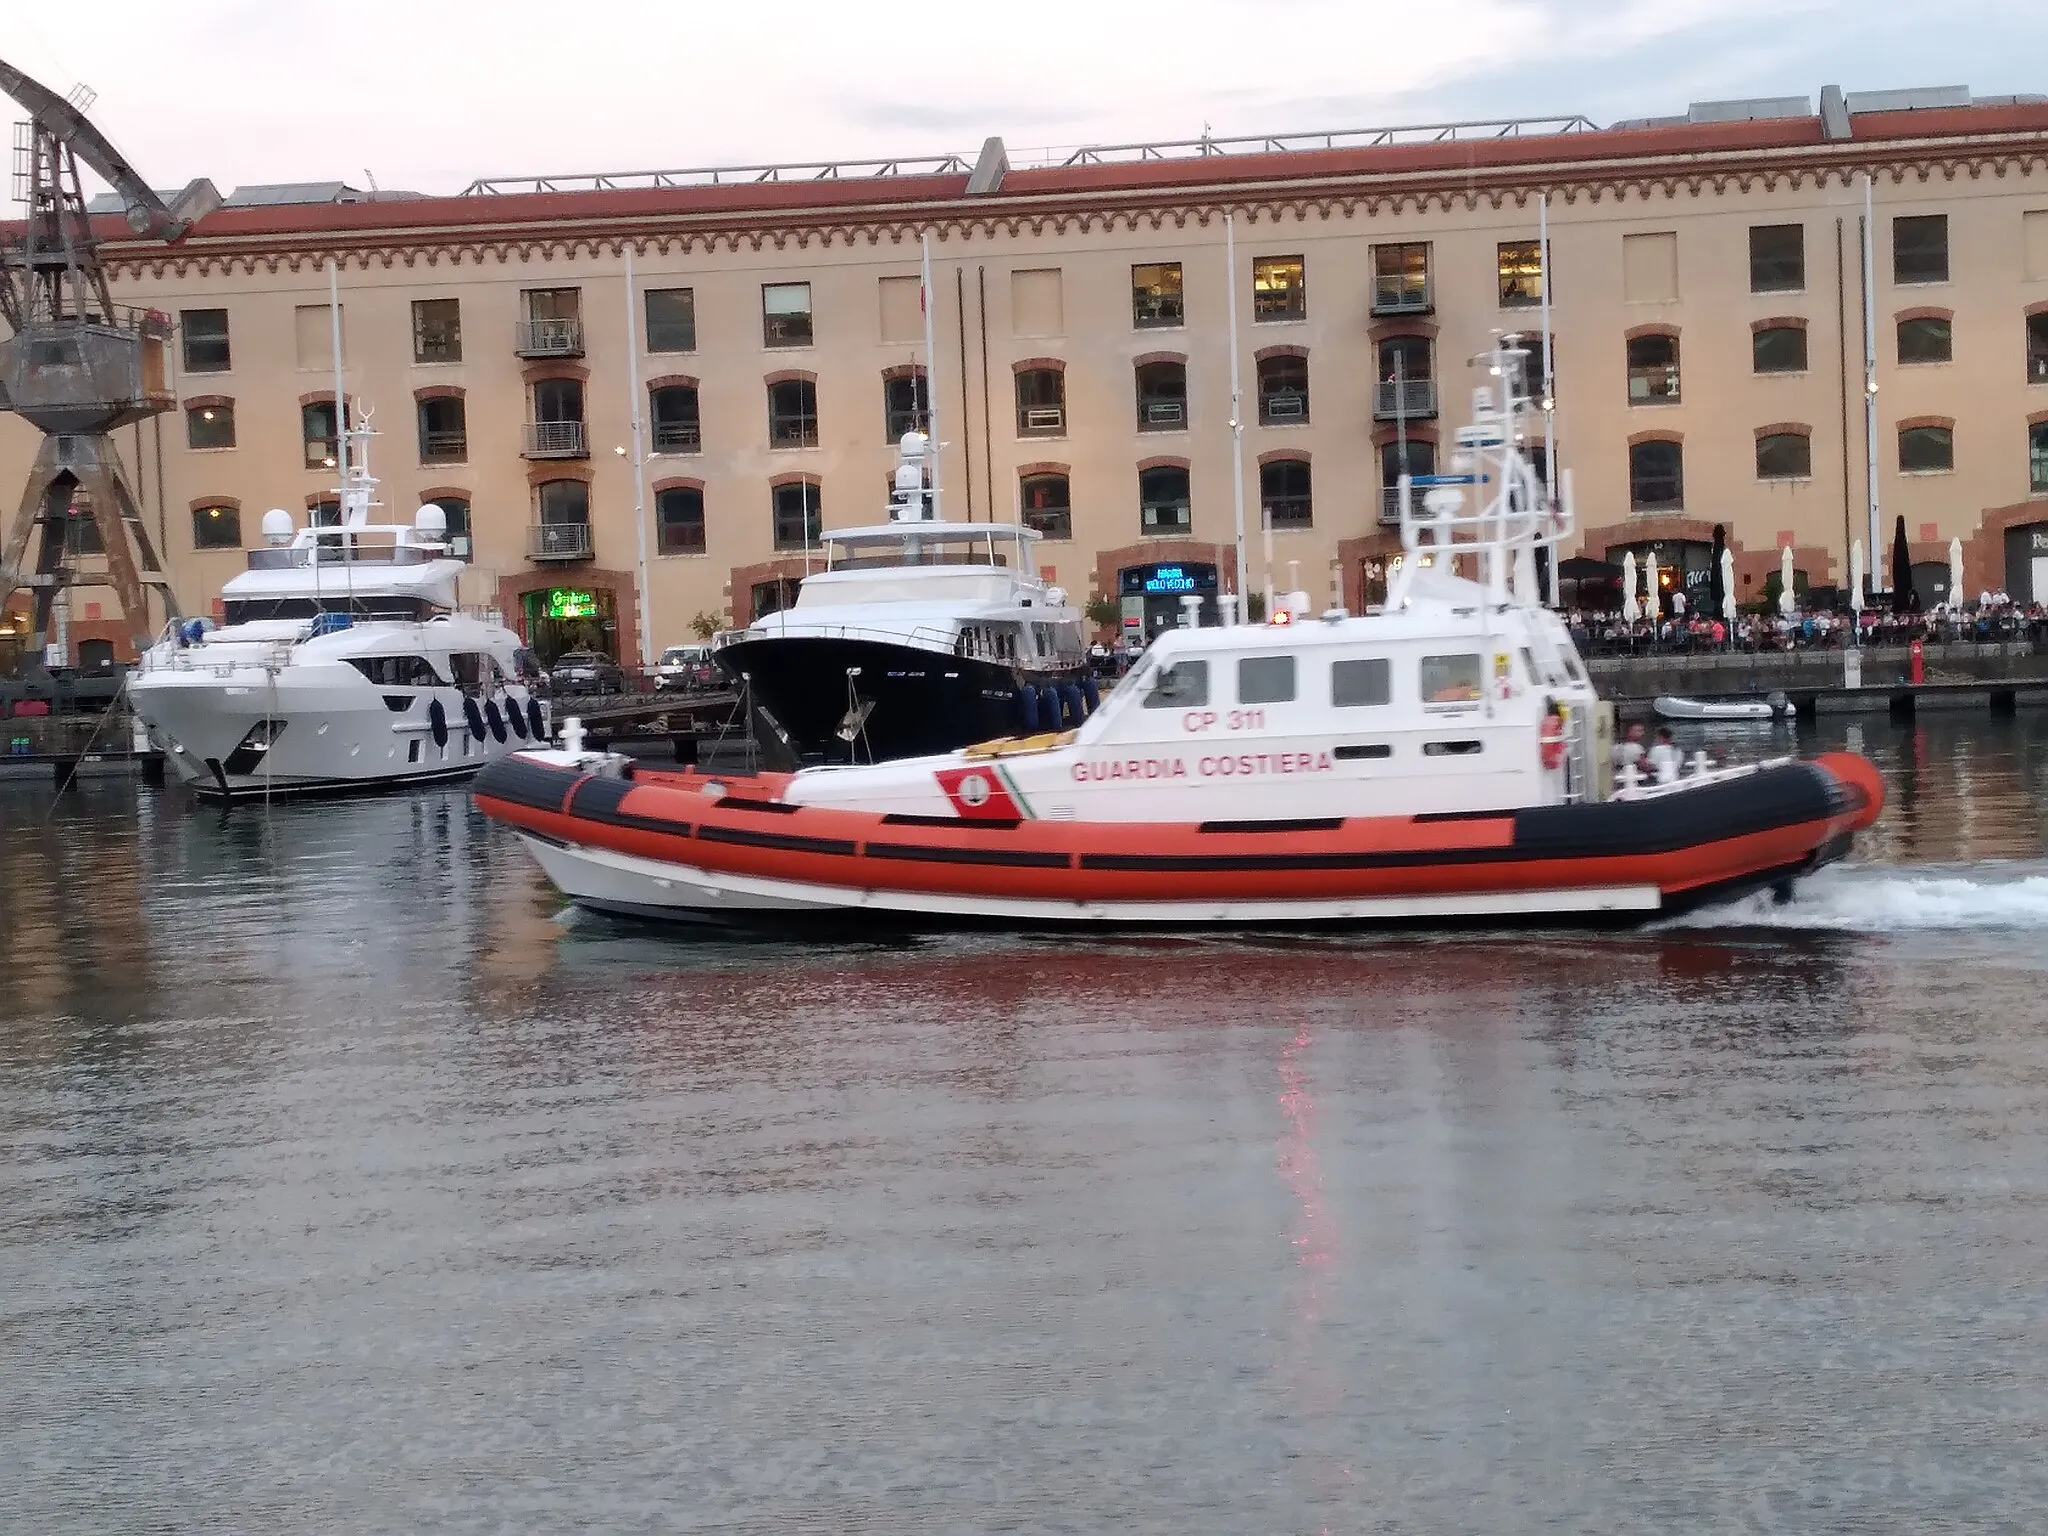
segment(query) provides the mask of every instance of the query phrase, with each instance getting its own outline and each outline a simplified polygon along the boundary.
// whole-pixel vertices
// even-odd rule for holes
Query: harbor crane
[[[0,547],[0,605],[24,587],[35,594],[31,647],[45,646],[58,597],[72,587],[111,587],[138,652],[154,634],[145,585],[159,590],[166,620],[178,616],[176,601],[110,433],[171,409],[176,399],[167,382],[165,350],[172,328],[167,314],[113,304],[80,185],[81,160],[114,187],[134,236],[173,243],[222,201],[211,181],[196,179],[167,206],[83,114],[89,98],[66,100],[0,59],[0,89],[30,114],[16,126],[12,189],[27,215],[15,231],[0,224],[0,314],[11,334],[0,342],[0,410],[18,414],[44,433],[17,515]],[[106,568],[82,567],[74,527],[88,510]]]

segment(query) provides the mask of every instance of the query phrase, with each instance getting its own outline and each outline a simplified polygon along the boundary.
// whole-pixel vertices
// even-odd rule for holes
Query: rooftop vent
[[[1847,97],[1847,109],[1852,114],[1967,107],[1974,104],[1968,85],[1954,86],[1916,88],[1888,91],[1850,93]]]
[[[1805,96],[1753,98],[1692,103],[1683,121],[1698,124],[1809,117],[1813,115],[1812,99]]]

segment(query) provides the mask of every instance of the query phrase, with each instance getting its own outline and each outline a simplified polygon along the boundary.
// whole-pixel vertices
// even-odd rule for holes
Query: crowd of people
[[[1628,621],[1617,614],[1570,610],[1566,620],[1582,655],[1622,655],[1735,649],[1753,652],[1840,649],[1850,644],[1852,631],[1865,646],[1905,645],[1916,640],[1926,643],[2030,643],[2048,650],[2048,608],[2038,602],[2020,605],[2002,593],[1986,592],[1970,607],[1943,605],[1929,611],[1904,614],[1868,607],[1858,616],[1846,611],[1738,614],[1731,624],[1719,616],[1682,612]]]

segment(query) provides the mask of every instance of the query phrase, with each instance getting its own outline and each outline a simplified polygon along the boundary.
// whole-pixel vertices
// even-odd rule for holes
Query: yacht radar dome
[[[264,513],[261,522],[261,532],[266,544],[275,547],[288,546],[296,535],[294,521],[290,512],[282,508],[272,508]]]
[[[439,542],[445,537],[447,526],[446,513],[437,503],[422,504],[415,515],[414,524],[416,531],[431,541]]]

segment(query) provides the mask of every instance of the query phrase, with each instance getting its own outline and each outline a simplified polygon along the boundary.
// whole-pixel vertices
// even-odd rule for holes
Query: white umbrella
[[[1947,596],[1948,605],[1952,610],[1961,611],[1965,596],[1962,546],[1960,537],[1951,539],[1949,551],[1949,590]]]
[[[1646,616],[1653,625],[1660,617],[1660,596],[1658,584],[1658,569],[1654,553],[1646,555],[1646,565],[1645,586],[1646,591],[1645,608]]]
[[[1722,617],[1732,628],[1736,615],[1735,576],[1732,550],[1724,546],[1721,557],[1721,579],[1723,588]]]
[[[1792,546],[1788,545],[1781,549],[1781,590],[1779,600],[1781,614],[1791,616],[1796,608],[1794,558]]]
[[[1640,616],[1636,585],[1637,565],[1634,551],[1629,551],[1624,556],[1622,585],[1623,595],[1622,615],[1625,623],[1634,624]]]

